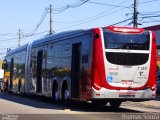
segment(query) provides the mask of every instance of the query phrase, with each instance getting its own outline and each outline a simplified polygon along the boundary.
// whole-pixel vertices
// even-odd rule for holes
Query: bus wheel
[[[65,105],[69,105],[70,104],[69,97],[69,92],[67,88],[64,92],[64,101]]]
[[[109,101],[110,105],[113,109],[116,109],[120,107],[118,106],[120,106],[122,102],[120,101],[116,101],[112,100],[114,101]]]
[[[64,104],[68,106],[70,105],[69,93],[68,86],[66,84],[63,86],[63,90],[61,91],[63,91],[62,95]]]

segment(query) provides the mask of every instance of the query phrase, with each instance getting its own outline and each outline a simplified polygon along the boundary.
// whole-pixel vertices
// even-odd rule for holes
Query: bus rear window
[[[105,45],[105,49],[120,49],[135,50],[149,50],[150,37],[149,32],[145,32],[141,34],[137,34],[117,33],[112,32],[104,28],[103,30]]]

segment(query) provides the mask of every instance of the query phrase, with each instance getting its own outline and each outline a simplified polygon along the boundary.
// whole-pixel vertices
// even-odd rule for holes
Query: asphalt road
[[[72,106],[71,107],[67,107],[62,105],[58,105],[52,102],[52,100],[47,98],[33,97],[5,94],[7,93],[0,93],[0,120],[52,120],[102,120],[108,120],[115,119],[113,120],[126,119],[130,119],[136,117],[140,119],[149,119],[147,118],[143,118],[150,114],[152,118],[153,117],[158,117],[159,120],[160,118],[160,108],[151,106],[147,106],[139,103],[131,102],[124,102],[119,109],[113,109],[109,106],[108,105],[104,106],[95,106],[92,104],[88,103],[84,103],[74,102]]]

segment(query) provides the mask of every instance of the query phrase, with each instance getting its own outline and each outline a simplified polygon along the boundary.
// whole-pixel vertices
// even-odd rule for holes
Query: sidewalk
[[[142,102],[137,102],[140,104],[144,105],[146,107],[158,109],[160,109],[160,96],[157,96],[155,100],[146,101]]]

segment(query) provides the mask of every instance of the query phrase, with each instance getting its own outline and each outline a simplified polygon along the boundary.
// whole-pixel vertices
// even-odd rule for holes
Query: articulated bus
[[[129,100],[132,101],[136,101],[154,99],[156,95],[156,44],[154,32],[138,28],[125,27],[107,26],[109,27],[95,28],[87,30],[79,30],[59,33],[34,41],[33,42],[8,52],[5,58],[6,64],[3,65],[5,69],[5,90],[12,92],[38,95],[43,96],[52,97],[55,102],[62,101],[68,104],[70,100],[91,101],[94,103],[104,105],[109,102],[112,107],[119,107],[123,101]]]

